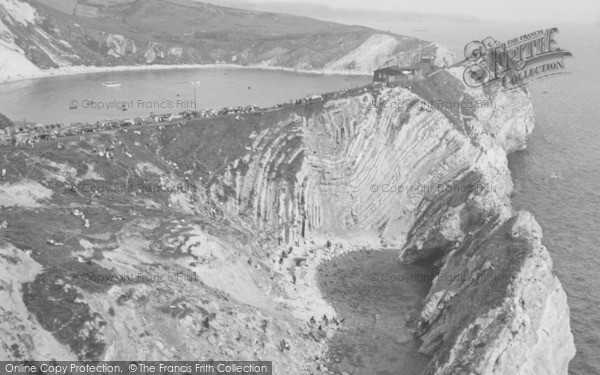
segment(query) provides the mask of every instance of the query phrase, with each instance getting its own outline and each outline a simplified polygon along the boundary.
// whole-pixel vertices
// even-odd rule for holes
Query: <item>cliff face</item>
[[[285,242],[291,242],[313,231],[331,231],[338,233],[357,230],[376,233],[386,244],[400,246],[409,241],[402,255],[407,262],[440,255],[439,243],[429,246],[426,242],[443,241],[444,233],[436,234],[432,231],[419,231],[425,217],[443,218],[449,213],[448,200],[459,217],[465,209],[455,202],[474,200],[485,214],[493,215],[498,211],[510,216],[508,195],[513,187],[506,164],[506,152],[524,146],[525,137],[533,128],[532,108],[525,93],[501,93],[490,99],[477,92],[466,93],[459,80],[446,72],[435,76],[428,82],[415,85],[413,92],[402,89],[386,90],[380,96],[371,93],[327,103],[311,112],[303,113],[293,112],[276,126],[252,134],[251,151],[235,161],[220,180],[219,187],[235,190],[235,198],[227,201],[226,206],[231,210],[246,210],[260,226],[280,230]],[[489,108],[470,109],[450,108],[453,103],[464,103],[467,108],[473,103],[492,103]],[[429,97],[430,91],[446,92],[446,97]],[[444,91],[437,91],[436,85],[445,87]]]
[[[435,259],[440,269],[418,321],[417,332],[422,341],[421,351],[433,357],[426,374],[566,374],[568,363],[575,353],[565,292],[552,272],[552,263],[541,241],[541,229],[530,213],[512,211],[509,198],[512,188],[506,154],[525,146],[526,137],[533,130],[533,115],[527,92],[520,91],[489,94],[463,87],[459,79],[444,72],[413,88],[415,94],[403,89],[390,90],[378,95],[369,94],[328,103],[313,114],[292,114],[277,126],[254,135],[250,152],[234,162],[218,185],[230,188],[234,195],[225,205],[230,213],[245,212],[263,229],[276,231],[281,241],[297,243],[311,233],[329,233],[341,236],[350,233],[364,232],[377,237],[387,246],[401,246],[400,259],[406,262]],[[450,73],[460,78],[459,69]]]
[[[0,6],[0,81],[35,76],[42,70],[79,66],[122,66],[157,64],[231,64],[286,68],[302,70],[370,72],[387,63],[410,64],[418,58],[419,39],[385,33],[362,27],[343,25],[300,17],[227,8],[205,3],[183,0],[168,0],[89,2],[65,2],[54,0],[39,0],[28,2],[20,0],[6,0]],[[442,48],[433,43],[422,42],[423,53],[435,53]]]
[[[541,243],[541,229],[530,213],[520,212],[505,221],[497,217],[483,228],[469,233],[464,241],[446,255],[441,271],[429,294],[427,303],[420,315],[418,332],[423,341],[420,351],[434,355],[426,374],[478,373],[483,374],[568,374],[568,362],[576,354],[569,326],[569,312],[565,294],[558,280],[552,274],[552,263],[547,251]],[[439,226],[435,229],[446,230]]]
[[[367,90],[355,96],[253,114],[196,120],[182,126],[149,126],[126,132],[111,132],[47,141],[28,148],[7,151],[8,174],[0,188],[7,228],[3,229],[2,267],[13,271],[30,263],[42,265],[21,276],[23,301],[16,297],[8,308],[14,319],[2,323],[4,345],[8,348],[20,339],[11,333],[20,324],[27,308],[44,330],[29,331],[33,344],[19,348],[24,353],[51,353],[51,340],[57,340],[55,357],[70,351],[80,358],[134,359],[189,358],[200,351],[231,359],[272,358],[286,373],[323,372],[318,364],[334,326],[318,330],[309,317],[336,314],[321,297],[313,277],[319,260],[363,246],[397,248],[402,262],[433,261],[440,267],[414,329],[422,341],[420,351],[432,356],[426,374],[565,374],[575,350],[569,324],[569,309],[560,283],[552,274],[552,263],[541,241],[541,229],[529,213],[512,211],[509,198],[512,188],[506,154],[522,147],[533,128],[533,111],[526,91],[501,92],[465,88],[458,69],[440,72],[410,89]],[[125,279],[123,275],[171,275],[177,272],[198,277],[197,281],[141,278]],[[146,186],[186,187],[157,191]],[[102,275],[112,282],[93,280],[89,275]],[[48,330],[55,335],[32,340]],[[49,304],[63,309],[56,317]]]

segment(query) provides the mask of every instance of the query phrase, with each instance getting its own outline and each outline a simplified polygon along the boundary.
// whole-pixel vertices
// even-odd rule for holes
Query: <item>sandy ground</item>
[[[106,67],[73,66],[46,70],[30,71],[22,75],[8,78],[4,77],[0,77],[0,83],[6,83],[27,80],[42,78],[73,75],[114,72],[137,71],[171,70],[194,69],[237,69],[266,70],[283,71],[308,74],[347,75],[352,75],[356,76],[365,75],[371,75],[372,71],[356,71],[328,69],[320,70],[306,70],[264,65],[250,65],[246,66],[233,64],[191,64],[187,65],[148,65],[128,66]]]

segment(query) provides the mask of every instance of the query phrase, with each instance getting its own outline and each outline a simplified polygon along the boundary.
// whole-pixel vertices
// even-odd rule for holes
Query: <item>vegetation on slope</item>
[[[14,126],[13,122],[5,116],[1,114],[0,115],[0,129],[3,129]]]
[[[141,1],[117,0],[66,2],[55,0],[33,0],[29,3],[18,2],[22,15],[6,13],[0,20],[11,32],[1,37],[16,51],[21,50],[27,58],[40,68],[45,69],[73,65],[111,66],[149,64],[198,64],[227,63],[243,65],[259,64],[300,69],[317,70],[355,51],[368,40],[368,47],[356,57],[357,61],[399,57],[402,51],[402,59],[415,59],[417,54],[409,54],[419,48],[419,40],[378,31],[364,27],[344,25],[296,16],[236,9],[188,0],[147,0]],[[423,43],[423,50],[433,53],[437,48],[429,43]],[[356,64],[347,63],[342,69],[357,70]],[[37,16],[22,17],[31,13],[30,3],[35,9]],[[27,22],[14,22],[19,19]]]

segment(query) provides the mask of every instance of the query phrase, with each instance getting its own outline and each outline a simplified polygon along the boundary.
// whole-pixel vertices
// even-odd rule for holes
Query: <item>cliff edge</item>
[[[327,103],[322,109],[308,115],[291,114],[288,120],[257,135],[252,146],[252,152],[237,160],[219,185],[231,188],[235,196],[224,204],[232,212],[245,211],[261,228],[276,231],[283,242],[299,242],[311,233],[328,233],[337,237],[360,233],[378,237],[385,247],[401,246],[400,259],[405,262],[434,261],[440,268],[418,321],[416,331],[422,342],[420,351],[433,357],[425,374],[566,374],[575,352],[565,292],[552,272],[552,262],[541,240],[541,229],[530,213],[513,211],[510,202],[512,183],[507,165],[507,153],[526,147],[526,138],[533,129],[533,110],[526,90],[503,92],[493,88],[478,90],[463,87],[460,67],[433,76],[409,89],[391,89]]]
[[[552,274],[552,262],[542,242],[542,231],[530,213],[513,211],[509,198],[513,188],[506,154],[523,147],[533,128],[533,109],[525,90],[469,89],[462,84],[460,68],[453,68],[416,83],[411,88],[363,89],[357,94],[262,112],[193,120],[184,124],[154,125],[48,140],[29,147],[2,150],[8,173],[0,186],[3,221],[0,264],[8,275],[20,275],[18,279],[0,278],[6,290],[19,290],[21,295],[11,292],[0,327],[1,341],[9,358],[27,355],[39,358],[66,358],[67,354],[82,359],[191,359],[199,352],[225,359],[270,358],[285,374],[326,373],[322,364],[328,340],[338,327],[329,319],[310,319],[337,314],[320,295],[314,273],[321,260],[364,247],[397,249],[402,262],[432,261],[440,268],[413,329],[421,341],[420,351],[431,357],[425,374],[565,374],[575,350],[569,324],[569,308],[561,284]],[[168,275],[189,275],[172,281]]]

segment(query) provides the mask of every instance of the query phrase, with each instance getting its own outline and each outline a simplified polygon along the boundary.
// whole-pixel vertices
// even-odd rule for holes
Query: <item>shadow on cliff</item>
[[[358,374],[368,373],[381,375],[388,374],[419,374],[424,370],[430,358],[418,353],[418,342],[409,330],[409,322],[418,312],[431,285],[431,280],[438,271],[430,265],[420,264],[406,265],[397,261],[398,250],[365,250],[346,254],[326,262],[319,267],[318,277],[319,287],[325,298],[335,309],[339,319],[344,319],[341,328],[329,342],[329,367],[341,373]]]

